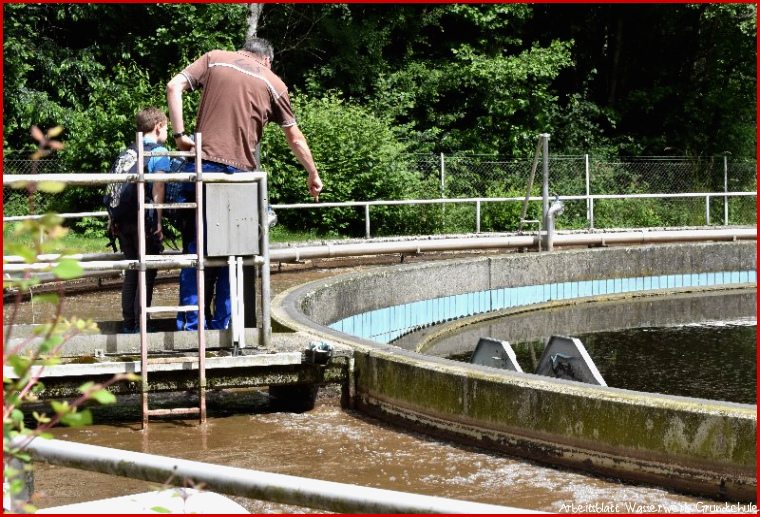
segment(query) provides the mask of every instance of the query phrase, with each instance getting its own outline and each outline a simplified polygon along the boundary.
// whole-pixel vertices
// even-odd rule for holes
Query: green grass
[[[53,245],[51,250],[45,250],[49,253],[60,253],[65,251],[71,253],[108,253],[112,251],[108,244],[108,240],[105,236],[105,229],[100,236],[101,231],[88,231],[84,234],[70,230],[65,236]],[[279,225],[270,230],[270,243],[318,241],[329,237],[320,235],[313,231],[293,231]],[[20,223],[4,223],[3,243],[13,242],[25,244],[31,248],[33,244],[31,239],[27,236],[21,238],[15,234],[16,226]],[[180,245],[180,240],[176,238],[176,244]],[[4,244],[4,255],[8,255]],[[340,238],[330,235],[330,239]]]
[[[332,234],[328,235],[322,235],[312,230],[308,231],[297,231],[291,230],[283,226],[278,225],[271,229],[269,234],[270,238],[270,243],[295,242],[316,241],[328,239],[331,240],[338,240],[346,237]]]
[[[76,253],[102,253],[109,252],[111,248],[107,247],[108,240],[105,236],[99,237],[92,235],[83,235],[70,231],[66,235],[50,244],[50,248],[45,250],[48,253],[59,253],[63,252]],[[6,223],[3,229],[3,247],[4,255],[8,255],[5,245],[10,242],[24,244],[31,248],[37,245],[28,235],[16,235],[16,228],[19,223]]]

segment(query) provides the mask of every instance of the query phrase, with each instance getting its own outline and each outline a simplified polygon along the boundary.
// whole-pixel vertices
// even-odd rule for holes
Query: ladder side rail
[[[145,176],[144,171],[145,161],[142,131],[136,133],[137,171],[138,177],[137,188],[138,211],[137,215],[138,265],[138,287],[140,312],[139,319],[139,325],[141,360],[141,398],[143,410],[142,415],[142,428],[146,427],[148,423],[148,393],[149,389],[148,378],[148,359],[147,354],[148,350],[147,335],[147,280],[145,258],[146,252],[145,197]]]
[[[270,349],[271,341],[271,317],[270,268],[269,245],[268,202],[268,191],[267,178],[266,174],[258,181],[259,185],[258,191],[259,193],[259,207],[260,245],[260,255],[263,260],[261,267],[261,319],[260,340],[261,346],[268,350]]]
[[[206,385],[205,362],[206,349],[205,332],[205,271],[204,266],[205,254],[203,188],[202,159],[202,133],[195,133],[195,140],[196,200],[196,240],[198,259],[196,272],[197,278],[198,322],[199,374],[199,397],[200,423],[206,423]]]

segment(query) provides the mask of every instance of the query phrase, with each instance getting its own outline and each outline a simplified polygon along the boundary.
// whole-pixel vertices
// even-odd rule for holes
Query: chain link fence
[[[431,155],[406,155],[406,160],[419,177],[419,185],[411,186],[410,199],[496,199],[511,198],[515,201],[483,202],[478,215],[476,203],[408,204],[373,208],[373,235],[399,235],[473,232],[477,218],[482,232],[512,231],[517,230],[531,172],[533,161],[481,155]],[[570,196],[745,192],[757,192],[757,160],[722,157],[699,159],[652,157],[611,160],[587,155],[567,156],[549,155],[549,193],[562,199]],[[705,197],[654,199],[598,199],[593,202],[593,222],[595,228],[690,226],[704,226],[706,210],[718,225],[724,223],[740,225],[757,225],[757,197],[734,197],[712,196],[705,208]],[[70,189],[58,194],[33,193],[31,205],[26,191],[3,188],[3,217],[29,215],[31,208],[37,214],[47,211],[68,212],[99,210],[99,192]],[[20,153],[6,153],[3,160],[4,174],[67,173],[56,157],[35,161]],[[565,200],[566,211],[557,221],[557,229],[588,228],[591,217],[589,200]],[[535,221],[541,220],[542,202],[530,201],[525,219]],[[538,164],[530,195],[541,196],[543,171]]]
[[[757,161],[719,157],[703,159],[652,157],[612,160],[585,155],[573,156],[549,155],[549,196],[564,198],[568,196],[745,192],[757,192]],[[439,198],[524,198],[527,192],[533,162],[528,160],[512,160],[481,156],[462,156],[428,155],[413,157],[419,172],[427,183],[436,187],[426,189],[427,194],[435,190]],[[726,197],[711,197],[707,209],[703,197],[692,198],[597,200],[594,207],[595,228],[687,226],[705,225],[705,211],[715,214],[726,214]],[[517,229],[523,204],[517,202],[483,203],[481,218],[481,231],[508,231]],[[475,206],[457,205],[453,207],[420,207],[417,211],[428,213],[437,210],[441,213],[440,223],[445,232],[472,231],[472,220],[477,216]],[[559,229],[588,228],[591,215],[589,201],[585,200],[566,200],[566,213],[556,222]],[[735,197],[729,199],[728,224],[757,225],[756,197]],[[540,163],[530,192],[531,196],[542,196],[542,167]],[[526,218],[533,221],[541,220],[541,202],[531,201]]]
[[[612,160],[585,155],[569,156],[549,155],[550,189],[561,195],[569,195],[638,193],[642,194],[699,193],[733,191],[756,191],[756,161],[719,157],[703,159],[656,157],[632,158],[625,160]],[[494,191],[519,190],[524,195],[533,161],[522,160],[496,159],[492,156],[467,156],[425,155],[415,157],[414,161],[422,177],[437,181],[441,195],[448,198],[491,197]],[[541,169],[540,164],[534,184],[541,182]]]
[[[31,215],[31,213],[38,214],[49,212],[62,212],[67,211],[67,195],[63,192],[55,194],[39,192],[28,192],[24,190],[7,188],[3,187],[3,217]],[[67,172],[59,159],[54,156],[37,160],[30,159],[30,152],[7,152],[3,153],[3,175],[32,174],[53,174]]]

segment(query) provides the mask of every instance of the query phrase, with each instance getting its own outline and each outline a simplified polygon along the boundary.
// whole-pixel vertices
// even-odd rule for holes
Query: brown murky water
[[[336,397],[322,397],[314,409],[303,414],[275,413],[256,408],[229,416],[218,414],[202,426],[195,421],[152,421],[147,431],[140,430],[139,416],[78,429],[56,428],[53,433],[56,438],[140,452],[345,483],[552,512],[633,513],[652,508],[654,512],[704,513],[710,510],[726,510],[722,503],[673,493],[653,487],[631,485],[574,472],[552,468],[503,455],[434,439],[371,419],[359,413],[341,408]],[[36,471],[37,506],[41,508],[149,491],[155,484],[60,467],[39,465]],[[326,261],[309,267],[287,266],[283,272],[272,272],[272,289],[275,293],[306,282],[368,267],[365,261]],[[110,290],[94,294],[68,296],[67,307],[71,314],[86,315],[97,321],[118,319],[119,292]],[[239,498],[234,499],[253,513],[309,513],[313,510]],[[50,307],[26,302],[19,313],[18,322],[39,322],[49,314]],[[156,286],[155,304],[173,304],[177,296],[175,283]],[[379,259],[380,263],[399,263],[396,257]],[[4,306],[4,321],[10,308]]]
[[[313,410],[302,414],[280,413],[259,413],[210,418],[202,427],[194,421],[152,422],[147,431],[141,431],[139,423],[108,424],[75,429],[58,428],[54,433],[57,438],[134,451],[337,482],[553,512],[571,511],[568,505],[595,507],[603,505],[628,513],[631,509],[649,506],[681,512],[701,512],[699,504],[719,504],[650,487],[634,486],[573,472],[538,465],[504,455],[444,442],[387,425],[352,411],[341,409],[336,399],[323,399]],[[35,474],[39,508],[147,491],[156,485],[60,467],[40,466]],[[233,498],[253,513],[309,513],[313,510],[239,498]]]

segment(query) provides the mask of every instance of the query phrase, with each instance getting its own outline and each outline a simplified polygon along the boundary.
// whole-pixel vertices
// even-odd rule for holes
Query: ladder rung
[[[162,151],[164,152],[156,151],[144,151],[143,154],[144,156],[153,157],[162,157],[166,156],[173,157],[196,157],[196,151]]]
[[[191,311],[198,311],[199,307],[196,303],[196,305],[172,306],[158,306],[148,307],[145,309],[147,313],[178,312]]]
[[[145,208],[149,208],[158,209],[158,208],[165,209],[169,208],[184,209],[193,209],[197,208],[197,203],[193,202],[186,202],[184,203],[145,203]]]
[[[200,413],[200,408],[196,407],[194,408],[181,408],[159,409],[148,410],[145,412],[149,415],[164,415],[187,414],[196,414]]]

